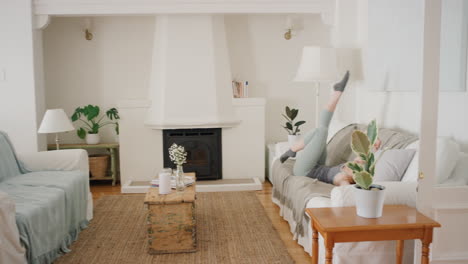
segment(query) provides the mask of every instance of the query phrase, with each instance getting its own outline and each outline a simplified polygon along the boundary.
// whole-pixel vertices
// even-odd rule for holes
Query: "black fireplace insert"
[[[185,172],[195,172],[198,180],[211,180],[222,179],[222,157],[221,128],[211,128],[207,129],[169,129],[163,130],[163,147],[164,167],[169,167],[174,168],[176,167],[169,158],[168,149],[173,143],[183,146],[187,152],[187,162],[183,167]]]

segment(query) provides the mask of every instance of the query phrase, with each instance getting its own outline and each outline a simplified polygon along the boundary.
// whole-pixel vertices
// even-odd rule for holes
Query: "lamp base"
[[[56,150],[59,150],[59,141],[60,143],[59,137],[57,132],[55,135]]]

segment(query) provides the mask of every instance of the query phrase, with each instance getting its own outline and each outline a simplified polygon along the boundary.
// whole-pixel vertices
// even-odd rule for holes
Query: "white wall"
[[[303,21],[298,25],[303,28],[296,31],[291,40],[285,40],[283,36],[286,25],[286,16],[282,15],[227,15],[225,21],[231,60],[231,68],[234,79],[249,81],[249,96],[256,97],[263,97],[267,99],[266,114],[266,140],[269,142],[286,140],[287,134],[279,125],[284,125],[284,119],[281,115],[286,105],[300,109],[298,118],[307,122],[301,130],[305,132],[313,128],[315,123],[315,90],[313,84],[295,83],[293,81],[300,59],[303,46],[308,45],[330,45],[330,28],[322,23],[320,16],[316,15],[309,15],[301,17],[296,17],[295,21]],[[323,98],[329,94],[325,92]]]
[[[34,63],[36,100],[36,114],[37,126],[39,127],[43,117],[46,110],[45,95],[44,65],[43,54],[43,34],[42,29],[35,29],[33,33],[34,45]],[[38,134],[38,151],[45,151],[47,148],[47,134]]]
[[[442,136],[451,137],[463,146],[461,151],[468,152],[468,91],[462,92],[442,92],[439,97],[439,106],[438,129],[438,136]]]
[[[46,79],[46,96],[47,108],[62,107],[70,115],[77,106],[88,104],[97,104],[106,108],[115,105],[117,101],[124,99],[146,99],[152,50],[154,17],[95,17],[93,21],[94,26],[93,33],[95,38],[91,41],[85,40],[83,31],[84,18],[54,18],[44,32],[44,48]],[[284,40],[286,15],[227,15],[225,20],[228,45],[230,52],[233,78],[250,81],[250,97],[263,97],[267,99],[266,122],[266,141],[275,141],[286,140],[286,132],[279,126],[284,122],[281,115],[286,105],[300,109],[299,118],[306,120],[307,124],[303,128],[304,133],[314,126],[315,108],[314,90],[312,85],[292,82],[299,62],[303,45],[328,45],[330,41],[330,28],[322,23],[320,16],[316,15],[296,16],[294,20],[303,28],[296,32],[291,40]],[[66,142],[81,142],[73,132],[62,136]],[[103,133],[104,141],[114,141],[113,132],[109,129]],[[323,88],[322,97],[326,101],[329,88]],[[54,139],[50,136],[49,143]]]
[[[398,25],[398,21],[389,21],[385,24],[385,19],[398,18],[398,14],[387,14],[387,9],[393,12],[401,12],[407,7],[411,12],[423,6],[415,7],[415,3],[422,4],[421,0],[405,4],[399,0],[399,6],[395,6],[395,2],[388,0],[380,0],[376,1],[360,0],[360,10],[361,16],[359,30],[362,46],[362,60],[364,64],[364,73],[363,80],[356,89],[355,114],[355,120],[361,123],[366,123],[376,118],[380,126],[400,129],[418,134],[420,122],[420,95],[417,91],[422,90],[422,67],[414,67],[409,70],[405,68],[398,69],[398,64],[405,65],[407,59],[414,61],[414,57],[407,57],[395,50],[392,43],[385,44],[384,42],[372,43],[376,36],[369,36],[369,34],[378,34],[380,25],[392,28]],[[417,43],[422,43],[422,22],[423,18],[418,10],[416,11],[414,19],[420,27],[412,28],[415,32],[413,38],[417,38]],[[405,92],[398,91],[408,88],[410,82],[415,91]],[[387,59],[389,50],[392,51],[393,57],[390,64]],[[405,43],[404,35],[408,33],[407,27],[402,34],[400,41]],[[399,32],[392,29],[391,33],[394,38]],[[418,59],[421,54],[414,54]],[[372,5],[368,10],[368,4]],[[368,15],[372,10],[372,16]],[[403,74],[398,73],[401,69]]]
[[[71,115],[76,107],[91,104],[99,105],[104,111],[111,107],[115,107],[118,100],[127,99],[137,99],[146,98],[151,62],[154,22],[154,17],[148,16],[138,17],[99,17],[93,18],[93,40],[89,41],[84,38],[84,27],[85,23],[83,18],[54,18],[44,32],[44,45],[46,93],[46,102],[47,108],[64,108],[67,114]],[[108,126],[101,131],[102,142],[115,142],[113,127]],[[66,142],[82,142],[73,131],[60,136]],[[52,143],[54,137],[50,136],[48,143]]]
[[[468,22],[468,3],[462,0],[442,1],[441,48],[441,65],[440,88],[442,91],[439,95],[438,135],[452,137],[462,144],[463,151],[468,152],[468,114],[468,109],[467,68],[467,64]]]
[[[407,92],[383,91],[387,90],[399,90],[406,89],[409,82],[404,81],[392,82],[392,80],[382,80],[381,86],[375,84],[370,77],[382,74],[381,70],[385,65],[384,57],[379,61],[378,54],[387,54],[387,47],[383,46],[378,49],[371,47],[373,51],[369,54],[369,47],[373,43],[367,39],[373,31],[367,28],[377,26],[370,16],[369,22],[363,15],[360,24],[360,33],[363,45],[363,60],[365,64],[365,73],[364,80],[357,89],[356,100],[356,120],[365,123],[376,117],[382,126],[402,129],[419,134],[421,101],[420,92],[422,88],[422,67],[415,67],[405,74],[407,78],[412,78],[411,83],[416,86],[414,91]],[[438,136],[450,136],[463,145],[463,150],[468,150],[468,115],[464,114],[468,112],[468,91],[452,92],[440,91],[439,103]],[[420,10],[412,12],[418,22],[414,22],[420,27],[412,29],[420,32],[414,34],[421,38],[423,16]],[[362,13],[367,13],[368,0],[360,0],[360,8]],[[406,56],[397,55],[400,64],[404,65],[407,60]],[[414,3],[418,4],[418,8],[423,8],[423,1],[408,3],[414,9]],[[385,5],[395,2],[390,0],[380,1]],[[450,91],[450,87],[446,87],[442,84],[441,89]],[[373,18],[379,17],[374,8]],[[370,61],[367,56],[378,56]],[[404,35],[398,38],[404,43]],[[389,42],[388,49],[394,49]],[[373,5],[378,5],[378,2],[371,1]],[[380,12],[387,12],[382,7]],[[391,84],[398,87],[387,87]],[[422,44],[422,39],[417,41]],[[405,12],[410,10],[408,6]],[[393,72],[395,76],[399,72]],[[403,68],[399,70],[408,71]],[[417,48],[422,50],[422,46]]]
[[[37,123],[38,111],[37,107],[41,108],[41,95],[39,89],[36,102],[35,78],[34,65],[34,41],[40,40],[40,36],[33,37],[33,28],[31,12],[31,0],[18,0],[16,1],[0,1],[0,33],[1,37],[0,46],[0,130],[6,131],[9,135],[18,152],[26,152],[37,151],[39,142],[37,132]],[[40,61],[40,56],[36,56],[36,65],[41,65]]]

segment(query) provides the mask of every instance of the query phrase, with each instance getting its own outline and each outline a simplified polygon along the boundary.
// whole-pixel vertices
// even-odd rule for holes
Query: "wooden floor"
[[[309,255],[305,252],[303,248],[294,241],[292,235],[289,230],[289,226],[287,222],[283,220],[279,213],[279,207],[274,204],[271,200],[271,193],[272,187],[271,183],[266,181],[263,185],[263,190],[257,191],[257,195],[267,214],[278,232],[286,247],[289,253],[296,263],[310,263],[311,259]],[[91,184],[91,191],[93,195],[93,199],[96,200],[102,196],[107,195],[120,195],[120,186],[111,186],[110,183],[98,182]]]

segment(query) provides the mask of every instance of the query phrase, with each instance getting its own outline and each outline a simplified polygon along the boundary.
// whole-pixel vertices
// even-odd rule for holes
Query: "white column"
[[[37,109],[34,60],[34,45],[32,13],[32,0],[16,0],[14,1],[0,1],[0,32],[2,39],[0,42],[0,129],[8,133],[15,147],[18,152],[27,152],[38,150],[37,119]]]

